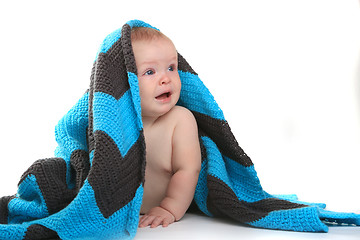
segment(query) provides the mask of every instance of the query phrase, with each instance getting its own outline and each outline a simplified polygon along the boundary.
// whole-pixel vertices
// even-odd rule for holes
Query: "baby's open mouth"
[[[163,100],[169,98],[171,94],[170,92],[166,92],[162,94],[156,97],[154,97],[158,100]]]

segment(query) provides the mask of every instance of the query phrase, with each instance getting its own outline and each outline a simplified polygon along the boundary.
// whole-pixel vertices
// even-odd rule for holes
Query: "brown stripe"
[[[41,225],[37,224],[33,224],[28,227],[25,235],[24,240],[43,240],[48,239],[55,240],[60,239],[57,233],[56,232]]]
[[[244,166],[252,166],[253,164],[250,158],[246,154],[243,150],[238,144],[227,122],[222,120],[216,119],[204,114],[194,111],[192,112],[195,117],[197,121],[199,132],[205,136],[209,136],[216,144],[219,149],[220,149],[221,153]]]
[[[4,197],[1,197],[0,200],[0,224],[7,224],[8,222],[8,203],[16,196],[8,196]]]
[[[97,204],[104,217],[108,218],[108,217],[131,201],[134,197],[137,189],[144,181],[145,167],[145,149],[143,133],[141,132],[139,139],[129,150],[125,157],[122,156],[115,142],[104,132],[99,130],[94,133],[96,143],[92,166],[88,178],[89,183],[93,187]]]
[[[71,168],[71,176],[74,178],[75,182],[76,190],[78,191],[82,186],[89,172],[90,168],[89,154],[87,151],[81,150],[76,150],[74,151],[73,151],[70,158]]]
[[[195,75],[197,75],[197,74],[188,63],[182,55],[178,53],[178,69],[184,72],[189,72]]]
[[[273,198],[269,198],[265,199],[255,202],[250,202],[240,201],[236,195],[229,186],[222,181],[220,179],[210,175],[208,175],[208,187],[209,191],[207,201],[207,206],[209,211],[215,216],[226,216],[236,220],[243,223],[246,223],[258,220],[268,215],[270,212],[278,210],[284,210],[297,208],[306,207],[306,205],[298,204],[294,203],[284,200]]]
[[[57,212],[65,207],[72,201],[76,194],[76,190],[68,188],[66,180],[66,172],[67,168],[64,160],[60,158],[50,158],[48,159],[37,160],[22,176],[19,185],[30,175],[35,175],[36,180],[44,198],[48,211],[50,215]]]
[[[130,25],[126,24],[124,25],[123,26],[121,32],[121,42],[123,50],[124,57],[126,66],[126,70],[135,74],[136,75],[137,75],[137,71],[134,54],[133,52],[131,40],[131,29]]]
[[[121,45],[120,40],[113,44],[111,48],[105,53],[99,53],[98,57],[96,61],[94,81],[94,92],[103,92],[113,96],[115,99],[119,99],[129,88],[129,84],[127,80],[127,73]]]

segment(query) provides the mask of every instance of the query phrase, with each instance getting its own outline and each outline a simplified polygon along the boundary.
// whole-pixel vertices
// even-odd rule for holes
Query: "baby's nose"
[[[160,83],[161,85],[169,83],[171,81],[169,76],[168,76],[165,74],[164,73],[160,80]]]

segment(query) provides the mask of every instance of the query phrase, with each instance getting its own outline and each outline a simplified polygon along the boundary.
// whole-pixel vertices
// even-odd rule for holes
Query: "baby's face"
[[[169,111],[177,102],[180,96],[181,84],[180,78],[177,69],[178,65],[177,52],[173,44],[170,40],[162,38],[151,40],[138,40],[132,43],[137,69],[138,73],[139,87],[141,100],[142,116],[145,117],[158,117],[163,115]]]

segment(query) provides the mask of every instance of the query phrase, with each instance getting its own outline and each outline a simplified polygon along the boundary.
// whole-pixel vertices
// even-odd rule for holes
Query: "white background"
[[[177,1],[101,1],[1,1],[0,9],[0,196],[14,194],[21,174],[37,159],[51,157],[56,146],[54,138],[54,127],[59,119],[67,112],[88,87],[92,64],[99,46],[105,36],[131,19],[141,19],[157,27],[173,40],[178,50],[188,61],[212,93],[223,111],[240,145],[252,159],[264,188],[271,193],[297,193],[302,200],[327,203],[330,210],[360,212],[359,166],[360,150],[360,9],[358,0],[303,0]]]

